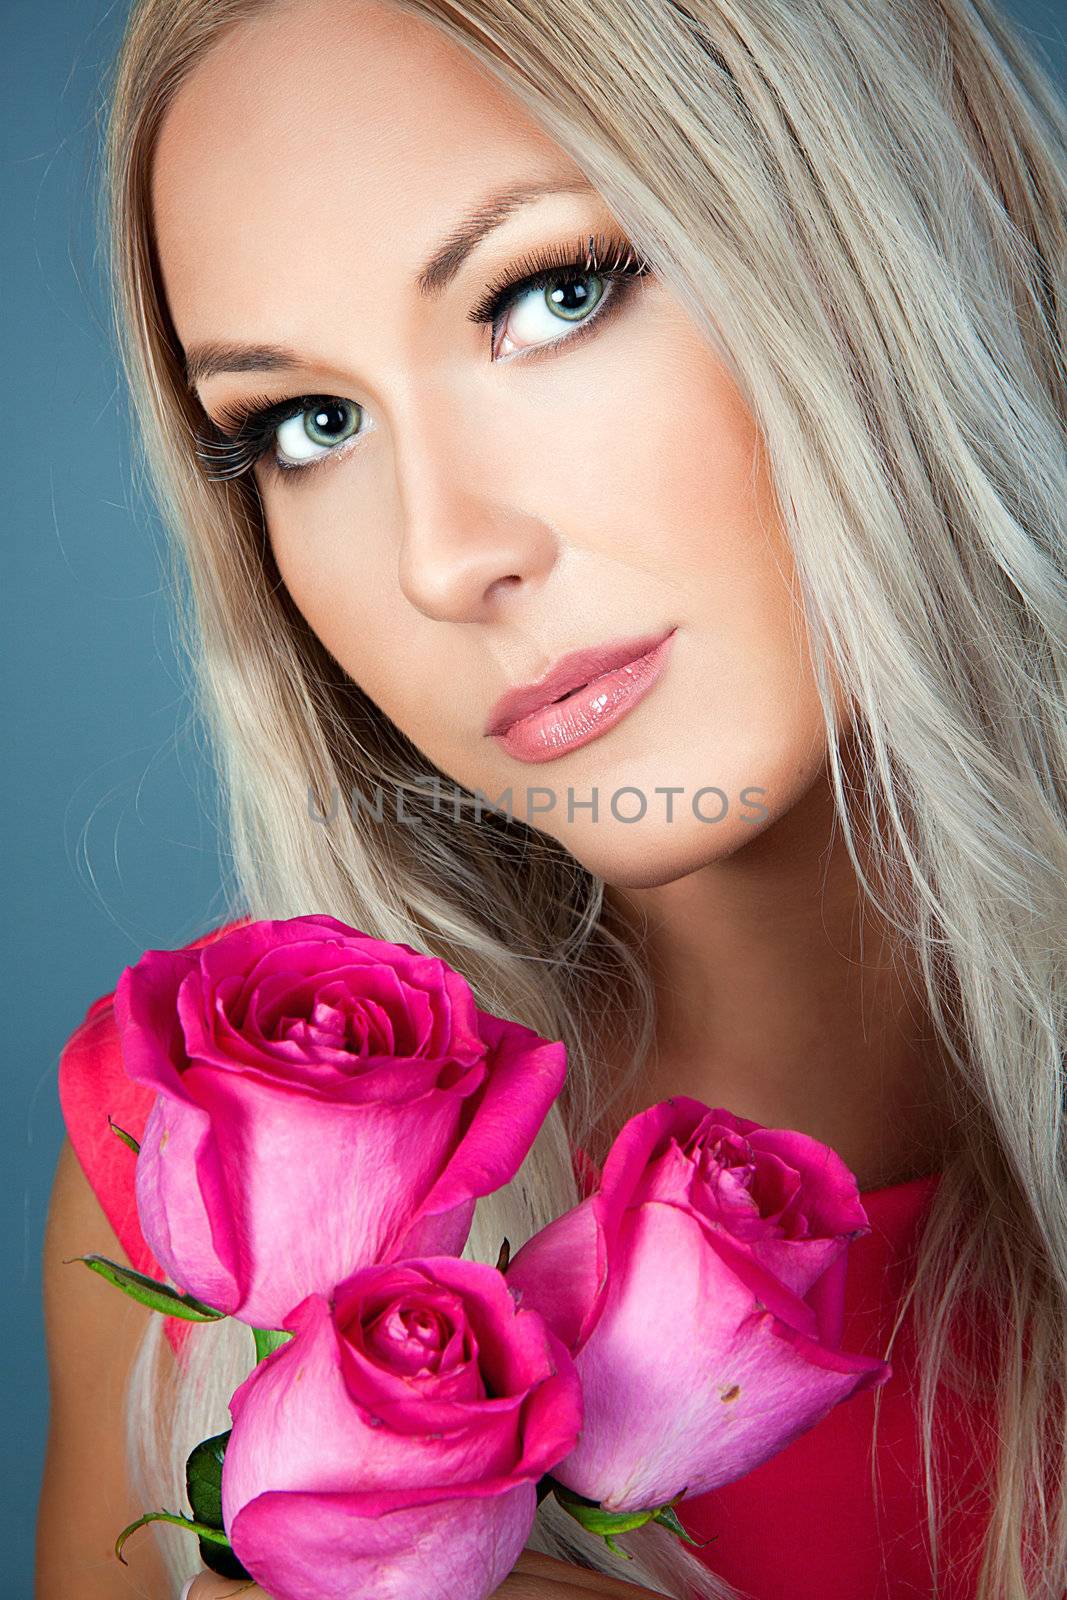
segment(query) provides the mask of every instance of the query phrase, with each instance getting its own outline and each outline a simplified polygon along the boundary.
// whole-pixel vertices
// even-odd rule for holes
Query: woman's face
[[[162,128],[152,188],[166,298],[204,411],[229,434],[233,415],[286,401],[293,415],[266,417],[255,471],[277,566],[297,607],[340,665],[428,758],[459,784],[506,804],[616,886],[663,884],[739,849],[789,810],[820,774],[826,745],[786,543],[779,526],[755,424],[734,383],[673,296],[652,273],[610,277],[630,243],[576,166],[464,53],[425,22],[373,0],[288,0],[229,31],[184,84]],[[649,663],[593,686],[566,712],[526,722],[506,743],[486,731],[496,701],[577,651],[671,636]],[[427,261],[499,192],[537,186],[468,249],[455,251],[428,294],[416,282]],[[470,316],[492,286],[522,280],[538,252],[557,249],[580,267],[500,303],[492,326]],[[583,266],[588,236],[602,235],[598,276]]]

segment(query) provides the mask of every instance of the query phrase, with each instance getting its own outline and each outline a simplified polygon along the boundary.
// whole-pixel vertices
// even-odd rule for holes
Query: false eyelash
[[[533,290],[546,287],[566,275],[589,274],[611,279],[637,278],[651,271],[648,261],[626,240],[608,238],[603,232],[586,236],[579,243],[542,247],[512,262],[506,270],[488,286],[466,315],[469,321],[494,327],[515,300]],[[195,434],[195,450],[205,477],[211,480],[233,480],[245,476],[268,451],[273,434],[280,425],[317,403],[337,397],[305,394],[274,402],[260,395],[220,411],[220,423],[211,421]],[[571,343],[582,326],[591,326],[601,313],[595,311],[585,324],[576,324],[575,332],[548,345]],[[280,471],[305,471],[308,467],[291,468],[275,460],[272,464]]]
[[[587,273],[599,276],[642,276],[650,270],[649,264],[628,241],[607,238],[603,233],[588,236],[584,247],[567,244],[542,247],[512,262],[498,278],[489,284],[483,294],[467,313],[468,320],[481,324],[493,322],[521,295],[533,289],[547,287],[556,277],[566,273]]]
[[[285,421],[327,397],[315,395],[306,395],[275,402],[264,396],[253,396],[238,405],[220,408],[221,425],[212,421],[195,434],[195,453],[200,460],[204,476],[213,481],[237,479],[249,472],[266,449],[275,430]]]

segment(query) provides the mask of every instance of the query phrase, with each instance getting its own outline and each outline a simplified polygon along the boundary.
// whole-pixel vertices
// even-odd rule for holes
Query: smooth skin
[[[187,79],[163,122],[152,195],[169,310],[187,357],[214,343],[286,346],[291,356],[270,370],[219,370],[197,384],[206,419],[244,402],[325,394],[359,407],[360,433],[296,471],[255,467],[275,561],[295,603],[338,662],[429,759],[464,786],[496,797],[511,787],[521,817],[527,786],[552,786],[557,806],[528,818],[604,879],[622,912],[649,917],[648,945],[661,1001],[658,1056],[631,1111],[683,1093],[772,1125],[795,1127],[835,1147],[866,1189],[936,1169],[948,1117],[913,973],[892,960],[885,931],[867,914],[832,815],[823,726],[795,583],[756,425],[734,381],[664,284],[650,274],[582,339],[530,290],[494,332],[469,320],[469,309],[497,275],[523,276],[522,255],[601,232],[625,242],[601,197],[573,190],[579,169],[485,74],[430,26],[377,0],[281,0],[228,32]],[[110,1553],[116,1531],[139,1514],[126,1485],[120,1447],[122,1386],[147,1313],[63,1256],[122,1253],[65,1144],[49,1215],[44,1286],[54,1405],[41,1507],[38,1600],[106,1600],[166,1593],[149,1535],[131,1538],[125,1570]],[[516,761],[483,733],[489,710],[505,689],[540,675],[566,651],[677,626],[668,672],[641,704],[600,739],[535,767]],[[415,274],[462,217],[503,186],[548,181],[565,187],[511,211],[432,300],[415,292]],[[499,1592],[510,1600],[640,1592],[527,1555]],[[720,823],[701,821],[689,802],[708,784],[724,790],[730,807]],[[629,785],[650,801],[640,823],[618,821],[608,800]],[[204,1573],[194,1600],[236,1592]],[[745,787],[761,789],[758,821],[739,801]],[[672,821],[656,788],[681,788]],[[601,811],[566,809],[598,791]]]

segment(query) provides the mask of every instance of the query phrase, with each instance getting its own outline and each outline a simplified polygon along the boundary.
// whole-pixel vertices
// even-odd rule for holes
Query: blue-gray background
[[[6,1114],[4,1119],[5,1281],[3,1524],[0,1593],[14,1597],[32,1593],[33,1532],[47,1424],[47,1382],[40,1303],[39,1263],[49,1191],[63,1129],[56,1088],[57,1052],[93,998],[113,988],[120,970],[150,947],[178,947],[220,915],[219,883],[225,860],[212,822],[214,790],[178,674],[158,522],[131,483],[127,429],[103,294],[93,203],[99,107],[127,9],[126,0],[2,0],[0,63],[3,204],[0,267],[3,351],[3,628],[8,709],[4,933]],[[1014,0],[1010,10],[1034,33],[1067,90],[1067,32],[1058,0]]]

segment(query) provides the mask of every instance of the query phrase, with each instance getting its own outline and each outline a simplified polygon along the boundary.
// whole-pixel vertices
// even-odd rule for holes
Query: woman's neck
[[[797,1128],[833,1147],[856,1175],[861,1190],[900,1182],[941,1169],[951,1120],[944,1053],[935,1042],[913,969],[901,955],[885,926],[866,905],[839,829],[832,828],[833,806],[828,782],[821,780],[785,816],[728,858],[672,883],[638,890],[610,888],[607,896],[634,927],[647,917],[645,940],[657,993],[657,1051],[641,1080],[638,1100],[613,1116],[616,1129],[626,1117],[673,1094],[688,1095],[767,1125]]]

